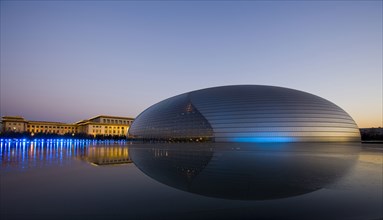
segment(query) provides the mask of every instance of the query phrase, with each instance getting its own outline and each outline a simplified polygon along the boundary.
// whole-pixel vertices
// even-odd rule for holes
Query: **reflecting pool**
[[[224,143],[178,144],[131,144],[123,141],[117,142],[104,142],[73,140],[37,140],[32,142],[24,140],[1,140],[0,145],[0,158],[1,168],[0,207],[1,219],[205,219],[357,219],[381,219],[383,215],[383,146],[376,144],[303,144],[282,143],[268,144]]]

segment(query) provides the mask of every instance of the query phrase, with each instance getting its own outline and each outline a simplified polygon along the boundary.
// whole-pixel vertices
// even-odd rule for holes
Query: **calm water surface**
[[[6,141],[0,142],[1,183],[0,188],[0,207],[1,219],[383,219],[383,147],[377,144],[143,144],[82,142],[61,140],[40,142]]]

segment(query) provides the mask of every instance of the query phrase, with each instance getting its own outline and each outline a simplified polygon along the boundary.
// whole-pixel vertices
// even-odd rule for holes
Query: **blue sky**
[[[30,120],[46,120],[72,122],[101,114],[134,117],[151,105],[166,98],[182,93],[208,87],[236,84],[258,84],[288,87],[318,95],[337,104],[352,116],[360,127],[382,126],[382,1],[240,1],[185,1],[181,2],[169,1],[52,1],[1,1],[1,95],[1,115],[21,115]]]

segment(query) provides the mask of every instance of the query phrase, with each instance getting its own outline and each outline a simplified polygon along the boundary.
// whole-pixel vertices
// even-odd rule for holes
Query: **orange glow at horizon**
[[[377,118],[372,115],[363,115],[359,117],[356,116],[354,117],[353,118],[360,129],[361,128],[370,128],[374,127],[375,128],[379,127],[383,127],[383,123],[382,118],[383,117]]]

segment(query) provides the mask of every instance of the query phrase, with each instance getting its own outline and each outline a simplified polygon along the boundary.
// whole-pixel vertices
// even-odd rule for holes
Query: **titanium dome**
[[[226,86],[203,89],[186,93],[166,99],[148,108],[135,119],[129,130],[129,135],[134,138],[142,140],[159,141],[204,141],[227,142],[324,142],[347,141],[360,141],[360,135],[359,130],[353,119],[343,110],[336,105],[320,97],[301,91],[280,87],[257,85],[238,85],[234,86]]]

